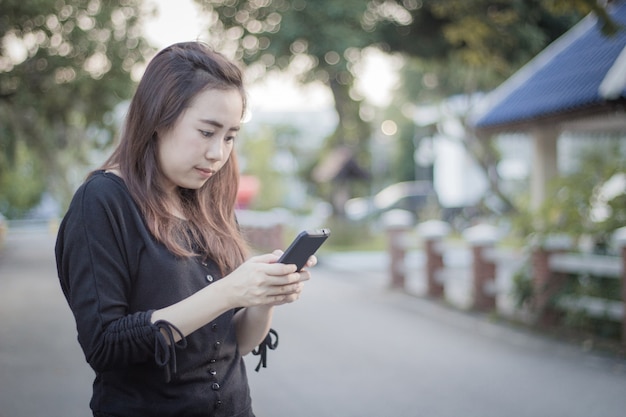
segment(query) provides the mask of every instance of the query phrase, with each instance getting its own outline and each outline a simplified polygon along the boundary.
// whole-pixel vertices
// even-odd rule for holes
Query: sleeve
[[[261,367],[266,368],[267,366],[267,349],[273,350],[277,348],[278,344],[278,333],[274,329],[270,329],[264,340],[260,343],[258,347],[252,351],[252,354],[256,356],[260,356],[259,362],[254,370],[258,373]],[[272,341],[272,336],[274,336],[274,341]]]
[[[97,372],[123,368],[133,364],[152,361],[163,367],[168,366],[167,375],[176,364],[174,348],[185,344],[184,337],[178,345],[174,344],[173,332],[181,332],[168,322],[151,323],[151,311],[129,313],[129,300],[132,289],[132,269],[128,254],[138,250],[132,246],[138,243],[129,241],[128,228],[133,228],[128,213],[134,211],[124,206],[124,190],[117,190],[113,187],[98,187],[92,182],[88,182],[78,190],[60,227],[56,248],[57,266],[62,288],[76,321],[79,342],[91,367]]]

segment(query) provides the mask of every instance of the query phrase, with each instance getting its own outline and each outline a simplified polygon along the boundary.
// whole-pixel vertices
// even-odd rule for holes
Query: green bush
[[[623,186],[626,179],[626,165],[622,141],[599,141],[585,147],[576,155],[571,172],[563,174],[549,185],[549,197],[539,209],[533,211],[521,204],[522,208],[511,220],[515,233],[524,240],[529,248],[542,243],[547,238],[554,235],[565,235],[581,246],[583,242],[590,242],[585,249],[597,254],[617,254],[611,246],[611,238],[616,229],[626,225],[626,191]],[[611,300],[621,300],[621,283],[618,279],[580,274],[573,274],[568,276],[565,284],[551,301],[551,307],[557,314],[559,323],[567,329],[586,335],[614,340],[619,340],[621,333],[621,324],[608,317],[593,317],[581,310],[558,310],[559,299],[566,297],[594,297]],[[529,259],[513,277],[513,295],[518,307],[531,305],[534,296],[532,282],[532,266]],[[618,185],[610,193],[606,184]]]

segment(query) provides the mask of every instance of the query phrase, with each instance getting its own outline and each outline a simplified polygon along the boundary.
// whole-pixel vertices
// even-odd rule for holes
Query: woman
[[[270,330],[273,306],[297,301],[310,272],[296,272],[296,266],[277,263],[280,251],[246,259],[247,248],[238,230],[234,212],[238,180],[237,160],[233,148],[246,104],[241,71],[224,57],[198,42],[174,44],[158,53],[149,64],[131,102],[120,143],[101,169],[94,171],[76,193],[59,230],[56,247],[57,268],[62,288],[76,320],[79,340],[87,360],[96,373],[91,404],[94,416],[253,416],[243,357],[263,341]],[[312,266],[317,262],[313,256],[306,265]]]

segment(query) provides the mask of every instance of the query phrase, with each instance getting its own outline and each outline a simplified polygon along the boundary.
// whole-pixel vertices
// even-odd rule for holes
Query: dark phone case
[[[314,254],[317,250],[324,242],[330,234],[330,229],[320,229],[318,230],[301,232],[294,240],[281,257],[278,262],[286,264],[295,264],[300,271],[303,268],[310,256]]]

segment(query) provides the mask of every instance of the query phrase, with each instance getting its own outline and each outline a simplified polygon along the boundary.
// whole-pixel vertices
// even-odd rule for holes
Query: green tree
[[[363,29],[362,19],[368,8],[368,2],[361,0],[318,0],[314,1],[294,0],[242,0],[195,0],[213,13],[216,21],[209,29],[221,50],[235,45],[237,57],[250,64],[251,73],[257,72],[263,74],[274,70],[291,72],[303,83],[317,81],[326,85],[332,93],[339,121],[334,132],[327,138],[318,160],[339,147],[351,147],[359,164],[368,165],[370,161],[369,142],[371,134],[369,124],[360,117],[363,98],[358,96],[355,87],[356,69],[361,59],[361,50],[376,42],[372,32]],[[317,191],[325,195],[326,184]],[[336,213],[342,213],[342,207],[335,207]],[[331,187],[330,194],[337,192],[337,187]],[[347,184],[352,189],[360,184]],[[330,195],[330,201],[337,201]]]
[[[402,86],[398,91],[394,105],[406,108],[407,102],[415,106],[440,102],[451,96],[462,94],[468,96],[493,89],[524,64],[590,12],[596,13],[603,22],[605,33],[611,34],[618,28],[607,15],[606,9],[594,0],[474,0],[408,1],[390,2],[410,15],[409,24],[391,20],[379,22],[379,30],[389,51],[402,53],[409,58],[402,72]],[[493,194],[497,196],[508,210],[516,210],[514,202],[500,190],[498,174],[494,168],[500,158],[493,141],[483,141],[473,137],[468,129],[468,134],[459,141],[474,158],[486,174]],[[459,114],[459,121],[466,125],[466,114]],[[405,163],[410,160],[407,152],[401,155]],[[390,4],[386,1],[379,4]]]
[[[604,19],[608,33],[614,30],[604,8],[592,0],[348,0],[195,0],[214,16],[209,29],[223,46],[234,46],[238,56],[260,72],[290,69],[299,73],[301,82],[322,81],[332,90],[339,119],[337,129],[328,142],[327,149],[342,144],[355,145],[363,162],[368,163],[370,129],[361,117],[362,98],[358,96],[353,88],[359,62],[364,48],[373,47],[420,61],[438,87],[432,88],[433,83],[426,83],[420,92],[409,97],[410,102],[417,103],[426,92],[433,100],[461,93],[467,94],[492,89],[588,12],[593,10]],[[468,137],[468,147],[479,156],[479,162],[489,169],[493,164],[495,155]],[[407,96],[417,84],[408,79],[404,86]]]
[[[48,189],[61,200],[66,200],[72,191],[71,173],[81,175],[89,161],[90,153],[111,143],[116,126],[115,107],[132,93],[134,83],[130,73],[142,65],[145,57],[153,51],[142,37],[141,27],[142,17],[141,0],[126,0],[115,2],[96,0],[59,0],[54,2],[42,0],[3,0],[0,4],[0,127],[0,185],[0,210],[9,210],[15,215],[22,213],[35,203],[43,189]],[[27,160],[35,168],[30,170],[19,165]]]
[[[361,98],[354,95],[355,67],[359,61],[362,49],[374,43],[375,39],[371,32],[363,30],[362,18],[369,4],[362,0],[318,0],[314,1],[290,0],[257,1],[253,0],[195,0],[216,15],[218,21],[209,29],[222,44],[234,44],[237,49],[237,57],[253,65],[263,73],[273,70],[289,70],[296,73],[302,83],[320,81],[329,87],[332,92],[340,122],[329,140],[329,146],[346,145],[364,149],[370,135],[368,126],[359,116]]]
[[[336,143],[350,143],[366,139],[368,135],[359,116],[359,98],[352,89],[362,49],[372,46],[441,65],[461,65],[464,75],[456,82],[452,71],[448,80],[452,83],[445,93],[492,88],[592,9],[606,17],[606,11],[593,0],[449,0],[428,1],[408,0],[314,0],[195,0],[214,16],[209,30],[221,47],[235,46],[238,57],[261,68],[261,72],[291,68],[298,72],[301,82],[322,81],[332,90],[340,122],[333,138]],[[477,82],[469,84],[465,78],[472,67]],[[611,21],[606,20],[609,31]]]
[[[392,52],[399,52],[431,64],[442,64],[453,70],[443,76],[447,82],[439,85],[448,87],[447,94],[488,90],[497,85],[591,11],[596,13],[603,23],[604,31],[608,34],[615,32],[619,28],[608,16],[606,9],[595,0],[445,0],[429,1],[407,0],[372,0],[369,4],[376,4],[384,18],[379,18],[377,29],[380,42]]]

